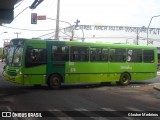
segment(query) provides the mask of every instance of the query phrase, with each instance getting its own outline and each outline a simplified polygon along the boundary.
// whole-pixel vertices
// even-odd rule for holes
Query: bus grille
[[[17,73],[15,69],[8,69],[7,72],[8,75],[15,76],[17,75]]]

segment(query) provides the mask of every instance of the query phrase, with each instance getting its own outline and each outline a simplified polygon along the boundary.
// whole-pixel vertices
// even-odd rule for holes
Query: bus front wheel
[[[120,77],[120,79],[118,83],[123,86],[125,86],[129,84],[131,79],[130,75],[128,74],[130,73],[122,73]]]
[[[52,75],[49,79],[48,84],[49,88],[54,89],[59,89],[61,85],[61,79],[59,75],[53,74],[55,75]]]

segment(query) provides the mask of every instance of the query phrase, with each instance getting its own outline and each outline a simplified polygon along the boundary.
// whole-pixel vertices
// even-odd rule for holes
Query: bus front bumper
[[[22,75],[14,76],[9,75],[5,75],[5,80],[11,82],[19,84],[23,84],[23,76]]]

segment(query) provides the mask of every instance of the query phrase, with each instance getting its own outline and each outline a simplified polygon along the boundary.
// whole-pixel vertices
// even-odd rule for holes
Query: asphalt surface
[[[154,86],[153,88],[159,91],[160,91],[160,79],[158,77],[159,80]],[[159,72],[158,70],[157,75],[160,76],[160,71]]]

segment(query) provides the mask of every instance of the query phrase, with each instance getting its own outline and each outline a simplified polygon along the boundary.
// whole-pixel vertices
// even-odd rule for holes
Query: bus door
[[[49,51],[49,54],[51,54],[51,56],[49,56],[49,61],[47,63],[47,73],[49,76],[53,74],[59,74],[64,80],[65,72],[65,68],[66,64],[65,66],[66,61],[69,61],[69,47],[64,45],[65,44],[52,44],[51,47],[51,51]]]

